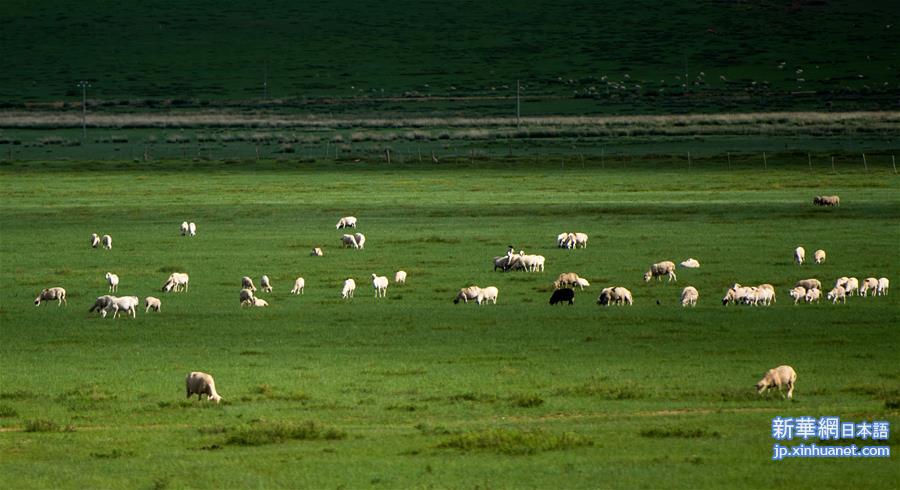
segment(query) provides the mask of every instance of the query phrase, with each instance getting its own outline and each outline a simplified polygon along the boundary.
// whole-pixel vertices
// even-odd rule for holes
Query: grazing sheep
[[[722,300],[722,305],[727,305],[730,303],[736,304],[740,303],[749,304],[753,301],[754,289],[749,287],[744,287],[739,284],[734,284],[727,292],[725,296]]]
[[[198,395],[198,400],[202,400],[202,395],[207,395],[207,401],[214,401],[218,404],[223,398],[217,393],[214,380],[212,376],[203,372],[192,372],[187,375],[185,380],[186,384],[186,398],[190,398],[194,394]]]
[[[405,284],[407,277],[407,273],[401,270],[396,272],[395,277],[395,283],[398,284]]]
[[[311,256],[315,256],[320,257],[324,255],[324,254],[321,248],[317,247],[313,248],[310,254]]]
[[[794,299],[794,304],[797,305],[800,301],[805,299],[807,291],[804,287],[800,286],[794,288],[789,291],[789,295]]]
[[[241,285],[242,289],[248,289],[253,292],[257,291],[257,289],[253,283],[252,279],[248,276],[244,276],[241,280]]]
[[[362,249],[364,248],[364,243],[365,245],[366,238],[363,234],[359,233],[355,233],[354,235],[355,241],[356,239],[357,248]]]
[[[189,230],[189,226],[188,222],[184,221],[181,225],[180,227],[181,235],[184,236],[188,234]]]
[[[109,309],[111,309],[114,297],[109,295],[104,295],[96,298],[95,302],[88,312],[98,311],[104,319],[105,318]]]
[[[686,268],[699,268],[700,266],[700,262],[693,258],[689,258],[680,263],[681,267]]]
[[[658,263],[652,264],[647,272],[645,272],[644,277],[645,282],[649,282],[655,276],[659,281],[663,275],[668,276],[668,280],[670,283],[674,279],[677,283],[677,278],[675,272],[675,264],[670,261],[664,261]]]
[[[768,370],[760,381],[755,386],[759,395],[771,388],[775,387],[781,392],[782,387],[787,387],[787,398],[791,400],[797,377],[796,373],[792,367],[788,365],[782,365],[775,368]]]
[[[874,296],[877,292],[878,285],[878,281],[875,277],[871,277],[865,279],[862,283],[859,288],[859,295],[863,296],[867,296],[870,289],[871,289]]]
[[[490,286],[482,289],[482,297],[479,303],[481,306],[489,301],[496,305],[498,297],[499,291],[495,286]]]
[[[580,288],[582,290],[586,287],[590,287],[590,283],[585,279],[580,277],[576,279],[576,283]]]
[[[794,259],[797,264],[798,265],[802,265],[805,259],[805,250],[802,246],[798,246],[795,250],[794,257]]]
[[[823,250],[819,249],[814,252],[814,260],[815,264],[820,264],[825,262],[826,258],[826,252]]]
[[[554,290],[549,301],[549,305],[554,305],[559,303],[568,302],[569,305],[573,305],[575,293],[573,289],[569,288],[563,288]]]
[[[91,238],[91,244],[92,248],[96,248],[100,243],[100,239],[98,235],[96,233],[92,233]]]
[[[493,258],[494,271],[500,270],[505,271],[509,270],[509,263],[511,256],[507,255],[502,256],[498,256]]]
[[[260,287],[263,291],[271,293],[273,289],[270,283],[269,277],[267,275],[263,275],[260,280]]]
[[[466,303],[470,300],[475,300],[479,305],[483,297],[482,292],[480,287],[473,285],[466,288],[463,288],[459,290],[453,302],[454,304],[458,304],[461,299]]]
[[[197,228],[196,224],[194,222],[190,222],[189,225],[189,234],[191,237],[196,236]]]
[[[597,304],[608,306],[612,304],[621,305],[633,305],[633,300],[631,292],[627,289],[623,287],[608,287],[603,289],[598,297]]]
[[[827,299],[832,300],[833,304],[836,304],[840,299],[844,303],[846,303],[846,293],[844,288],[840,286],[837,286],[827,293]]]
[[[569,234],[565,232],[560,234],[557,237],[557,247],[560,248],[564,248],[566,240]]]
[[[375,291],[375,297],[386,297],[386,291],[389,283],[387,277],[383,276],[378,276],[374,273],[372,274],[373,282],[373,287]]]
[[[531,272],[544,271],[545,257],[541,255],[527,255],[521,250],[517,256],[516,256],[524,269],[525,270]]]
[[[576,237],[574,233],[568,233],[563,243],[563,247],[567,249],[574,249],[576,245],[577,241]]]
[[[813,202],[814,205],[823,206],[840,206],[840,200],[839,196],[834,195],[832,196],[818,196],[814,197]]]
[[[699,293],[697,289],[691,286],[688,286],[683,289],[681,296],[681,303],[684,308],[689,305],[695,307],[699,297]]]
[[[807,303],[813,303],[811,302],[819,303],[821,295],[821,290],[817,288],[808,288],[805,299]]]
[[[588,240],[588,235],[584,233],[576,232],[573,234],[575,238],[575,248],[581,247],[582,248],[586,248]]]
[[[145,298],[145,307],[146,305],[145,313],[148,313],[152,309],[157,312],[160,312],[161,304],[161,300],[155,297],[149,296]]]
[[[757,306],[761,304],[769,307],[774,300],[774,289],[770,287],[764,287],[760,286],[752,289],[752,293],[749,299],[751,305]]]
[[[139,297],[134,296],[126,296],[122,297],[112,297],[112,309],[114,310],[113,319],[117,318],[120,311],[125,311],[126,315],[131,314],[132,317],[136,318],[136,308],[140,303]]]
[[[109,286],[108,292],[116,292],[119,282],[119,277],[115,274],[107,272],[105,276],[108,282]]]
[[[352,216],[348,216],[340,219],[336,225],[336,229],[347,228],[357,228],[357,218]]]
[[[822,287],[821,282],[816,279],[812,278],[810,279],[806,279],[798,281],[795,285],[795,287],[801,286],[808,290],[811,289],[821,289]]]
[[[267,307],[269,306],[268,302],[260,298],[256,297],[254,299],[253,297],[253,302],[252,306],[255,307]]]
[[[41,291],[34,301],[35,306],[39,306],[42,301],[57,299],[58,303],[60,307],[64,302],[67,306],[66,291],[63,287],[52,287],[43,289]]]
[[[252,306],[254,302],[255,298],[254,293],[253,295],[253,290],[247,288],[243,288],[240,292],[240,299],[241,307],[248,306]]]
[[[859,280],[854,277],[850,277],[843,286],[848,295],[859,295],[860,291],[859,290]]]
[[[876,290],[876,294],[880,296],[887,295],[889,290],[890,284],[889,280],[884,277],[878,279],[877,289]]]
[[[291,294],[299,295],[304,294],[305,284],[305,279],[302,277],[298,277],[295,281],[294,287],[291,291]]]
[[[356,287],[355,279],[349,278],[344,282],[341,295],[342,299],[353,298]]]
[[[162,288],[162,292],[173,292],[186,291],[189,286],[189,277],[187,273],[174,272],[169,277]]]
[[[557,280],[553,282],[554,289],[558,289],[564,286],[573,286],[578,284],[579,277],[577,273],[571,272],[563,273],[559,275]]]
[[[346,234],[341,236],[342,248],[351,247],[355,249],[359,249],[359,246],[354,235]]]
[[[846,290],[847,281],[848,282],[850,278],[846,276],[842,276],[835,281],[835,287],[840,286],[845,287]]]
[[[112,247],[112,239],[110,235],[103,235],[101,238],[101,242],[104,249],[110,250]]]

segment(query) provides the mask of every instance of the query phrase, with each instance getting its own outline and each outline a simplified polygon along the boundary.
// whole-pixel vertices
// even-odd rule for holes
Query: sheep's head
[[[34,302],[35,306],[39,306],[41,302],[41,297],[39,294],[39,296],[35,298]]]
[[[649,282],[652,278],[652,272],[650,271],[648,271],[644,273],[644,278],[645,282]]]
[[[768,384],[765,379],[758,381],[755,386],[758,394],[761,394],[764,390],[768,388]]]
[[[220,395],[216,394],[212,395],[207,398],[207,401],[213,401],[218,404],[221,402],[222,398]]]

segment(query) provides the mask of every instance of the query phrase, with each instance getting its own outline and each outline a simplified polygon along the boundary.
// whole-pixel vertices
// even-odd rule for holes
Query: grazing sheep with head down
[[[570,305],[574,305],[574,300],[575,294],[574,290],[570,288],[562,288],[554,290],[549,301],[550,305],[560,304],[566,302]]]
[[[358,250],[359,246],[354,235],[344,234],[341,238],[342,247],[346,248],[348,247],[353,248]]]
[[[832,196],[818,196],[814,197],[813,201],[814,205],[823,206],[840,206],[840,200],[839,196],[834,195]]]
[[[360,233],[356,233],[352,236],[354,236],[357,246],[357,248],[362,249],[363,249],[366,241],[366,237],[362,234]]]
[[[833,304],[836,304],[839,300],[846,304],[846,292],[842,286],[837,286],[830,291],[826,294],[827,299],[832,300]]]
[[[91,238],[91,244],[92,248],[96,248],[100,243],[100,239],[98,235],[96,233],[92,233]]]
[[[580,277],[576,279],[576,285],[580,286],[580,290],[582,290],[586,287],[590,287],[590,283],[585,279]]]
[[[664,261],[658,263],[652,264],[647,272],[645,272],[644,277],[645,282],[649,282],[654,276],[660,281],[662,276],[667,276],[670,283],[673,280],[677,282],[677,278],[675,272],[675,264],[671,261]]]
[[[148,313],[152,309],[157,312],[160,312],[161,306],[161,300],[155,297],[149,296],[145,298],[145,313]]]
[[[347,299],[353,297],[355,292],[356,286],[355,280],[351,278],[347,278],[344,282],[341,295],[342,299]]]
[[[248,289],[253,292],[257,291],[257,289],[254,284],[251,278],[247,276],[243,276],[241,280],[241,285],[242,289]]]
[[[348,216],[340,219],[336,225],[336,229],[347,228],[356,228],[357,224],[357,218],[352,216]]]
[[[113,317],[114,319],[118,317],[120,311],[125,311],[127,317],[129,314],[134,318],[136,318],[136,308],[140,303],[139,297],[134,296],[126,296],[122,297],[112,297],[112,302],[111,306],[114,312]]]
[[[260,283],[260,287],[261,287],[263,291],[271,293],[273,289],[270,283],[269,277],[267,275],[263,275],[261,278]]]
[[[684,268],[699,268],[700,266],[700,262],[693,258],[688,258],[680,263],[680,265]]]
[[[794,260],[797,265],[802,265],[805,259],[805,250],[802,246],[798,246],[795,250],[794,256]]]
[[[375,297],[386,297],[386,291],[389,284],[388,280],[386,276],[378,276],[374,273],[372,274],[373,282],[373,287],[375,291]]]
[[[116,292],[119,282],[119,277],[115,274],[107,272],[105,276],[109,285],[108,292]]]
[[[172,292],[187,291],[189,284],[189,275],[186,273],[175,272],[171,274],[162,288],[162,292]]]
[[[398,284],[405,284],[407,277],[407,273],[404,271],[400,270],[395,273],[395,283]]]
[[[202,395],[207,395],[207,401],[214,401],[219,404],[223,398],[217,393],[214,380],[212,376],[203,372],[191,372],[186,377],[186,393],[188,398],[195,394],[198,396],[198,400],[202,400]]]
[[[305,284],[305,279],[302,277],[298,277],[295,281],[294,286],[290,293],[296,295],[304,294]]]
[[[872,289],[873,295],[877,293],[878,281],[875,277],[871,277],[863,280],[863,281],[859,288],[859,294],[862,296],[868,296],[868,291]]]
[[[253,295],[253,290],[247,288],[243,288],[240,292],[240,299],[241,307],[248,306],[253,306],[255,298],[254,293]]]
[[[683,289],[681,296],[681,303],[684,308],[689,305],[695,307],[699,297],[699,293],[697,289],[692,286],[688,286]]]
[[[54,299],[58,301],[58,306],[61,306],[64,302],[67,306],[66,291],[63,287],[52,287],[48,288],[42,289],[34,301],[35,306],[39,306],[42,301],[54,300]]]
[[[189,226],[188,222],[185,221],[181,223],[180,229],[181,235],[184,236],[188,234],[189,230]]]
[[[880,296],[887,295],[889,290],[890,284],[889,279],[883,277],[878,279],[878,282],[876,290],[876,294]]]
[[[811,302],[819,303],[821,295],[821,290],[817,288],[808,288],[805,299],[807,303],[813,303]]]
[[[794,300],[794,304],[797,305],[800,301],[805,299],[807,291],[803,286],[799,286],[790,290],[789,294]]]
[[[783,387],[787,387],[787,398],[791,400],[797,377],[796,373],[792,367],[788,365],[782,365],[768,370],[763,377],[755,386],[759,395],[771,388],[777,388],[780,392]]]
[[[826,258],[826,252],[823,250],[819,249],[814,252],[814,262],[817,264],[821,264],[825,262]]]
[[[611,304],[622,305],[633,305],[633,300],[631,292],[627,289],[623,287],[609,287],[602,289],[596,304],[610,306]]]
[[[109,295],[104,295],[96,298],[95,302],[88,312],[98,311],[104,319],[107,315],[108,311],[112,309],[113,299],[116,297]]]
[[[458,292],[454,300],[453,299],[454,304],[458,304],[461,300],[466,303],[470,300],[475,300],[479,305],[483,297],[482,292],[480,287],[473,285],[466,288],[461,288]]]
[[[101,242],[104,249],[110,250],[112,247],[112,240],[111,236],[107,234],[108,235],[103,235],[101,238]]]
[[[564,286],[573,286],[578,284],[579,277],[577,273],[571,272],[563,273],[559,275],[557,280],[553,282],[554,289],[558,289]]]

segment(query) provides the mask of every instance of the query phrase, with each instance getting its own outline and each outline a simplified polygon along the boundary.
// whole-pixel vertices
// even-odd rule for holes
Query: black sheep
[[[549,304],[554,305],[559,303],[568,301],[568,305],[573,305],[575,293],[573,289],[569,288],[562,288],[554,291],[549,301]]]

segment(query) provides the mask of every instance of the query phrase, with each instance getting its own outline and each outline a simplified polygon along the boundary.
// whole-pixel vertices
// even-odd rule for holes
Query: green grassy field
[[[829,286],[839,276],[900,278],[900,180],[886,167],[808,173],[803,159],[775,162],[764,172],[753,157],[738,158],[729,172],[721,161],[688,169],[667,159],[637,158],[621,169],[588,157],[583,166],[509,159],[450,161],[437,165],[338,162],[3,162],[0,178],[0,487],[172,487],[586,488],[607,487],[885,487],[898,478],[896,460],[772,460],[771,419],[776,416],[839,416],[846,420],[887,420],[894,426],[889,444],[896,453],[899,416],[900,295],[850,299],[846,305],[792,305],[786,290],[799,278],[816,277]],[[121,275],[120,295],[161,296],[163,312],[112,321],[87,313],[95,297],[106,293],[105,271]],[[769,308],[721,306],[720,298],[733,282],[775,284],[779,302]],[[753,385],[767,369],[786,362],[799,372],[794,402],[756,395]],[[547,256],[545,273],[493,273],[490,260],[508,245]],[[547,306],[554,277],[573,270],[592,282],[571,307]],[[184,400],[184,375],[194,369],[213,373],[225,404]],[[268,309],[241,309],[237,303],[240,277],[273,279]],[[650,262],[699,258],[700,270],[680,270],[677,284],[641,281]],[[453,305],[454,290],[474,283],[499,287],[499,305]],[[364,250],[340,249],[336,220],[354,214],[368,239]],[[634,292],[635,306],[604,308],[594,304],[600,287],[623,284]],[[410,273],[406,286],[391,285],[386,299],[373,299],[370,273],[389,275],[400,268]],[[796,245],[828,251],[826,264],[797,267],[790,258]],[[38,290],[61,285],[69,291],[68,307],[31,304]],[[588,248],[570,251],[555,248],[555,235],[568,230],[591,234]],[[158,290],[172,270],[190,273],[190,291],[165,295]],[[679,290],[688,284],[700,289],[700,304],[692,310],[678,306]],[[813,208],[810,199],[817,194],[840,194],[841,208]],[[114,236],[111,252],[88,247],[91,232]],[[360,284],[354,300],[340,300],[340,284],[350,276]],[[177,226],[185,220],[199,224],[196,238],[180,237]],[[297,275],[307,279],[304,296],[288,295]],[[321,259],[307,255],[314,245],[326,249]]]

